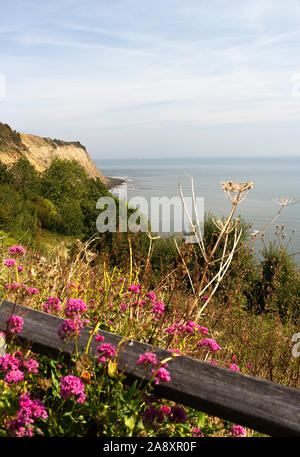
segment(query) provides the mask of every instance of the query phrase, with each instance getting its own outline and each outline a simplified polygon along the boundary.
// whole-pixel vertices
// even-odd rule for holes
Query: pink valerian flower
[[[17,266],[18,273],[19,272],[23,272],[24,271],[24,267],[22,266]]]
[[[60,382],[61,380],[60,389],[60,396],[64,399],[68,399],[73,396],[78,396],[77,400],[77,403],[82,403],[86,400],[86,395],[84,393],[85,385],[81,379],[77,377],[72,375],[67,375],[69,376],[61,377]]]
[[[127,305],[125,303],[121,303],[119,307],[120,313],[123,314],[125,313],[127,309]]]
[[[5,322],[8,326],[9,331],[14,334],[15,333],[19,333],[22,331],[24,322],[22,317],[16,315],[12,315],[8,318],[7,318]]]
[[[188,320],[186,325],[182,324],[174,324],[171,326],[165,329],[166,332],[171,334],[174,335],[187,335],[198,334],[203,333],[201,334],[207,335],[208,334],[208,330],[206,327],[200,326],[194,322],[190,320]]]
[[[55,297],[49,297],[47,301],[43,303],[43,308],[45,312],[45,313],[49,313],[52,311],[53,311],[57,312],[61,310],[61,306],[60,304],[61,302],[59,298]]]
[[[14,436],[19,437],[30,436],[30,437],[34,435],[34,429],[33,425],[35,420],[40,418],[45,420],[48,418],[48,414],[44,405],[39,399],[31,400],[29,394],[25,393],[19,398],[20,408],[17,413],[17,419],[11,420],[8,427],[9,432]]]
[[[22,368],[24,369],[26,368],[29,374],[30,373],[34,373],[34,374],[38,373],[38,370],[39,364],[36,360],[29,358],[30,359],[26,359],[22,360]]]
[[[173,353],[175,353],[181,355],[182,353],[183,352],[176,348],[170,348],[168,349],[167,350]]]
[[[193,437],[204,437],[204,435],[202,431],[200,431],[202,430],[196,427],[194,427],[191,429],[191,433]]]
[[[3,356],[0,357],[0,371],[5,371],[3,372],[10,370],[15,370],[20,368],[21,362],[18,358],[14,357],[13,355],[8,353]]]
[[[240,372],[240,371],[239,367],[235,364],[229,364],[228,368],[234,371]],[[224,365],[227,366],[227,365],[228,364]]]
[[[154,378],[154,382],[156,385],[160,384],[161,380],[163,382],[170,382],[171,380],[170,373],[163,367],[159,368],[157,371],[157,373],[155,367],[152,371],[152,373],[156,373]]]
[[[214,352],[220,350],[218,349],[222,349],[221,348],[217,343],[216,341],[210,338],[206,338],[206,339],[199,341],[198,346],[202,347],[205,346],[210,350]]]
[[[4,379],[7,383],[16,383],[23,380],[24,378],[24,374],[21,370],[17,369],[13,369],[13,370],[7,372],[7,373]]]
[[[148,298],[154,302],[156,301],[156,296],[155,294],[151,292],[147,292],[145,295],[146,298]]]
[[[208,300],[208,296],[205,295],[201,297],[201,299],[204,303]]]
[[[95,337],[95,341],[98,342],[103,342],[104,340],[104,336],[102,336],[98,334],[96,334]]]
[[[139,284],[133,284],[126,289],[130,292],[132,292],[138,294],[139,294],[141,289],[141,285]]]
[[[228,430],[229,434],[230,435],[236,437],[242,437],[246,436],[246,431],[242,426],[238,425],[234,425]]]
[[[69,340],[73,339],[80,335],[80,331],[83,327],[83,321],[78,318],[72,319],[68,318],[70,319],[67,319],[63,322],[58,330],[58,334],[59,336],[62,341]]]
[[[29,287],[25,286],[25,290],[28,295],[37,295],[39,293],[39,289],[33,287]]]
[[[64,311],[66,316],[71,317],[80,316],[88,311],[88,307],[86,303],[83,300],[70,298],[67,302],[66,306]]]
[[[160,410],[163,414],[167,416],[171,411],[171,407],[164,405],[163,404],[160,408]]]
[[[11,267],[16,265],[16,260],[11,258],[7,258],[9,259],[4,259],[3,264],[6,266]]]
[[[144,354],[139,356],[139,359],[137,363],[138,365],[142,365],[147,366],[151,364],[155,366],[158,362],[157,361],[156,354],[149,352],[145,352]]]
[[[151,310],[152,313],[156,315],[153,319],[155,320],[163,314],[165,308],[163,303],[159,301],[159,302],[154,303],[154,305]]]
[[[20,254],[25,255],[26,253],[26,251],[24,247],[20,246],[11,246],[8,250],[10,254]]]
[[[210,360],[206,362],[209,363],[213,365],[217,365],[219,364],[215,361]]]
[[[97,358],[97,361],[100,363],[105,363],[110,359],[114,358],[116,354],[116,347],[108,343],[104,343],[97,347],[97,351],[100,355],[101,356]]]
[[[44,302],[43,305],[44,312],[49,313],[52,311],[57,312],[59,312],[61,309],[61,301],[59,298],[55,297],[49,297],[47,301],[48,302]]]
[[[8,290],[20,289],[22,286],[22,284],[20,283],[13,283],[9,284],[5,284],[5,288]]]

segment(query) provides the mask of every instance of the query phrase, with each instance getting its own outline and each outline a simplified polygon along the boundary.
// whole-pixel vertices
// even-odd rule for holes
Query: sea
[[[271,242],[278,242],[278,236],[275,232],[277,223],[280,232],[285,234],[285,238],[280,238],[282,244],[286,246],[288,251],[294,258],[298,266],[300,266],[300,157],[258,157],[244,158],[229,157],[207,158],[187,158],[124,159],[98,159],[94,160],[97,166],[106,176],[124,179],[123,185],[110,190],[114,195],[118,196],[126,193],[128,201],[134,197],[143,197],[150,205],[151,197],[179,197],[179,184],[181,185],[184,197],[192,198],[191,178],[193,176],[195,195],[203,198],[205,212],[212,214],[216,218],[227,217],[231,208],[231,203],[226,197],[222,188],[221,182],[231,181],[235,183],[253,181],[253,186],[246,198],[238,205],[235,215],[241,217],[252,225],[251,231],[260,231],[273,219],[280,209],[280,199],[288,197],[289,203],[283,209],[280,215],[265,233],[265,245]],[[263,247],[263,243],[259,238],[254,248],[259,256]],[[174,219],[174,214],[166,212],[161,217]],[[172,220],[169,225],[172,229]]]

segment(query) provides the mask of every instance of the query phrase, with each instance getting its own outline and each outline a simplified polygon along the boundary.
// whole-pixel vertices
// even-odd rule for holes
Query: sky
[[[70,141],[79,141],[86,146],[93,159],[130,158],[249,156],[300,156],[300,0],[262,0],[58,0],[11,0],[1,2],[0,33],[0,120],[18,131]]]

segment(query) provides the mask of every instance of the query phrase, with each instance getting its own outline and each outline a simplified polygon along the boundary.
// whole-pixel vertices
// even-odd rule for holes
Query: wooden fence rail
[[[169,362],[168,367],[172,381],[154,387],[159,396],[207,413],[256,430],[271,436],[300,436],[300,390],[290,388],[268,381],[199,361],[190,357],[180,356]],[[74,342],[63,345],[56,332],[64,319],[51,315],[24,306],[16,305],[15,314],[21,315],[24,320],[23,330],[18,336],[24,342],[29,341],[34,351],[41,353],[57,353],[62,349],[64,353],[71,354],[74,350]],[[147,344],[132,340],[126,340],[121,343],[123,337],[99,330],[99,333],[105,337],[105,342],[115,345],[121,344],[118,356],[118,368],[130,377],[149,380],[152,373],[145,374],[145,370],[137,364],[138,356],[147,351],[155,352],[160,360],[170,356],[170,352]],[[0,307],[0,324],[4,328],[4,321],[12,311],[14,304],[4,301]],[[92,327],[86,327],[82,330],[78,343],[78,350],[83,351],[86,347]],[[95,353],[97,345],[93,338],[90,348],[91,353]]]

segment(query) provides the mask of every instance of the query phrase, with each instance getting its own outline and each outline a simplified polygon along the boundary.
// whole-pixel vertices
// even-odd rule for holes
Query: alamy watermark
[[[5,98],[6,96],[6,79],[4,74],[0,73],[0,98]]]
[[[118,206],[114,197],[102,197],[97,201],[96,208],[101,210],[96,222],[97,229],[100,233],[111,232],[149,232],[150,228],[152,232],[162,234],[179,233],[185,235],[185,241],[188,243],[195,243],[203,236],[204,220],[204,197],[196,197],[194,201],[192,197],[185,197],[183,202],[179,196],[170,197],[164,196],[153,196],[148,199],[141,196],[135,196],[128,200],[127,188],[120,188],[117,197],[119,201]]]
[[[292,335],[292,342],[296,342],[297,343],[293,345],[292,350],[292,355],[294,358],[298,358],[300,355],[300,333],[296,333]]]

